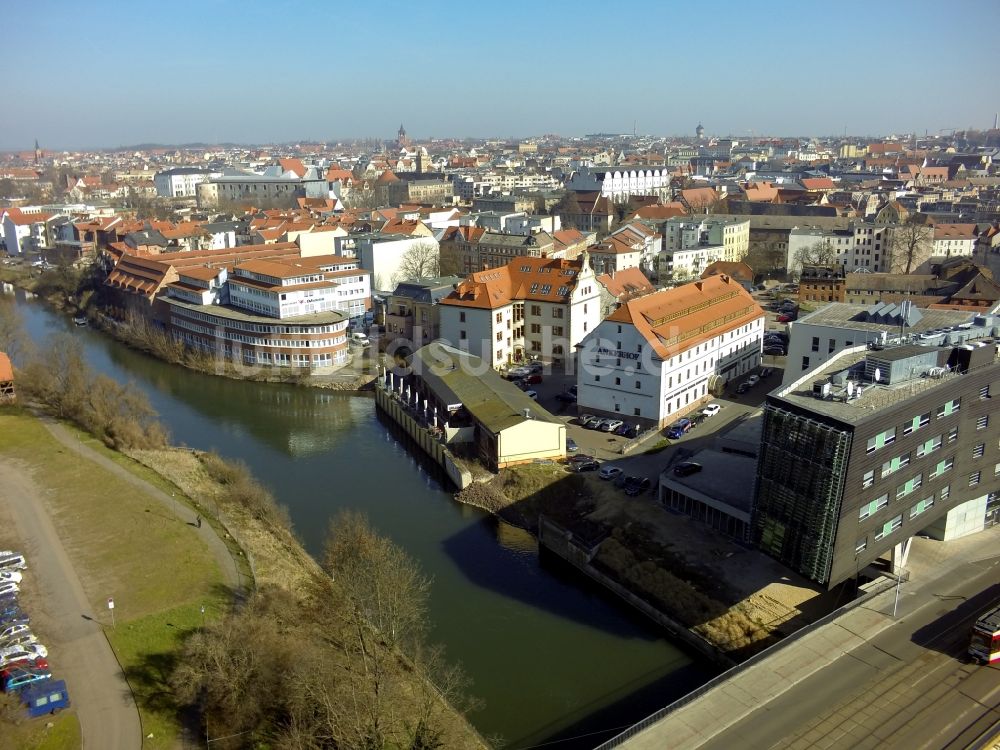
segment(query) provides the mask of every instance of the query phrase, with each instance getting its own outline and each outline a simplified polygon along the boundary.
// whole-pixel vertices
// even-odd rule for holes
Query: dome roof
[[[387,169],[379,176],[380,177],[376,180],[376,184],[386,184],[400,181],[399,179],[391,170]]]

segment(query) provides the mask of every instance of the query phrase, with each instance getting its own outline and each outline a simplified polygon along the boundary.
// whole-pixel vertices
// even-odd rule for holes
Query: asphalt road
[[[732,748],[903,748],[917,750],[962,748],[987,733],[1000,718],[1000,666],[967,665],[962,657],[967,647],[972,621],[993,602],[1000,601],[1000,556],[964,565],[934,584],[913,592],[902,591],[898,622],[796,685],[700,747],[710,750],[728,750]]]
[[[34,589],[29,613],[33,626],[50,650],[49,660],[55,675],[66,680],[71,702],[79,719],[84,748],[133,750],[142,746],[142,738],[138,713],[122,671],[87,600],[82,585],[58,536],[27,468],[0,457],[0,500],[13,520],[29,565],[25,575],[25,585]]]

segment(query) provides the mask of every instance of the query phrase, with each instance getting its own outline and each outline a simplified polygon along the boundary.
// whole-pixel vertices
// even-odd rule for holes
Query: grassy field
[[[30,720],[26,720],[14,726],[5,725],[4,730],[0,736],[0,750],[74,750],[81,747],[81,740],[79,724],[74,713],[70,711],[64,711],[58,715]]]
[[[77,570],[91,605],[98,612],[107,613],[105,602],[109,596],[115,599],[116,626],[108,635],[140,704],[144,735],[155,735],[143,745],[151,748],[172,747],[179,729],[169,697],[162,688],[165,671],[184,634],[202,623],[201,606],[205,606],[207,619],[221,615],[230,600],[217,564],[190,526],[166,511],[159,503],[125,480],[63,448],[34,417],[0,409],[0,451],[31,466],[62,541]]]

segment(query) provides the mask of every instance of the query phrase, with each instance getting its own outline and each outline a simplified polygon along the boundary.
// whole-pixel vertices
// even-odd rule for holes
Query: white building
[[[354,241],[356,255],[360,258],[362,267],[371,273],[372,283],[376,291],[391,292],[399,282],[412,275],[405,270],[407,254],[422,255],[426,253],[429,265],[432,259],[434,268],[429,270],[428,275],[432,276],[437,274],[437,264],[440,260],[440,247],[438,241],[433,237],[392,234],[371,234],[356,237]],[[340,243],[338,254],[347,255],[349,246],[346,242]]]
[[[691,217],[675,217],[665,221],[662,228],[663,236],[662,244],[664,252],[688,249],[700,246],[722,246],[723,257],[715,259],[730,262],[737,262],[743,260],[749,250],[750,220],[716,215]]]
[[[578,407],[581,411],[633,420],[661,427],[708,398],[760,364],[765,313],[738,282],[721,273],[693,283],[626,301],[582,341],[577,362]]]
[[[369,275],[354,264],[334,257],[303,259],[295,261],[251,260],[235,266],[228,280],[228,296],[230,304],[259,314],[281,319],[331,311],[344,312],[345,316],[359,318],[370,306]]]
[[[660,280],[684,281],[700,277],[705,268],[712,263],[723,260],[725,253],[723,246],[719,245],[699,245],[694,247],[665,251],[661,256],[659,274]]]
[[[439,301],[441,338],[455,346],[479,357],[496,369],[531,357],[554,362],[565,362],[571,358],[578,343],[597,326],[601,318],[601,288],[586,254],[579,259],[570,260],[524,257],[513,260],[505,266],[472,273],[449,295]]]
[[[48,246],[46,224],[54,215],[35,208],[9,208],[0,212],[0,228],[2,228],[3,241],[8,255],[19,256],[29,252],[36,252],[43,247]]]
[[[976,240],[976,224],[936,224],[933,229],[933,250],[932,255],[940,257],[973,256]]]
[[[579,192],[599,191],[602,196],[617,201],[626,199],[633,195],[654,195],[667,196],[670,190],[671,172],[665,165],[655,165],[644,167],[625,167],[602,169],[597,169],[590,167],[581,167],[566,183],[567,189]]]
[[[208,179],[219,176],[221,173],[195,167],[179,167],[156,173],[153,180],[157,195],[161,197],[175,198],[180,197],[197,197],[197,186]]]

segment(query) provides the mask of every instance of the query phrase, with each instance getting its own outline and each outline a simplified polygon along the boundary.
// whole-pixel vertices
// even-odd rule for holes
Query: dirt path
[[[25,575],[31,595],[27,603],[34,626],[51,648],[50,659],[57,677],[65,679],[80,723],[83,747],[104,750],[136,750],[142,743],[139,715],[119,664],[88,602],[82,586],[56,532],[28,468],[10,459],[0,457],[0,509],[12,519],[30,566]]]
[[[76,436],[63,425],[42,417],[42,422],[53,437],[65,447],[136,487],[152,498],[158,501],[165,510],[183,522],[193,524],[195,520],[195,512],[182,505],[171,496],[133,474],[123,467],[78,440]],[[205,523],[199,528],[191,530],[199,535],[216,560],[227,585],[237,592],[241,592],[241,581],[237,563],[224,542],[217,534],[210,524]]]

